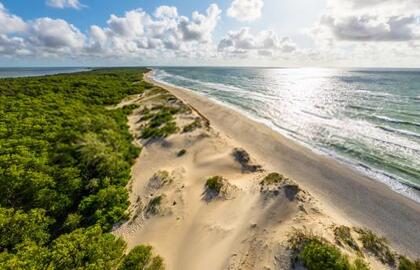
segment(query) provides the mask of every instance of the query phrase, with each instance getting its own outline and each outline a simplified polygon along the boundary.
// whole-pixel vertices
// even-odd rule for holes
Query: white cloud
[[[122,37],[132,38],[144,34],[144,28],[145,24],[147,24],[150,19],[148,15],[140,9],[138,10],[133,10],[126,13],[124,17],[118,17],[112,14],[110,18],[107,22],[110,30],[115,34]]]
[[[260,18],[262,14],[262,9],[264,5],[264,4],[263,0],[233,0],[231,4],[231,5],[227,11],[227,15],[240,21],[253,21]]]
[[[289,38],[279,38],[275,32],[271,30],[265,30],[254,34],[250,32],[250,29],[245,27],[237,31],[231,31],[219,42],[218,49],[219,52],[235,55],[253,55],[271,56],[279,54],[287,54],[296,50],[296,44]]]
[[[165,17],[169,18],[173,18],[178,17],[178,12],[176,7],[162,6],[161,6],[157,8],[155,12],[155,17],[160,18],[165,18]]]
[[[417,0],[390,0],[386,1],[372,0],[328,0],[328,9],[319,22],[318,27],[326,27],[337,40],[354,41],[359,41],[363,42],[370,41],[407,41],[420,39],[420,6]]]
[[[138,59],[170,57],[195,57],[199,58],[211,55],[215,50],[212,41],[213,32],[220,18],[221,11],[216,4],[210,5],[205,13],[193,12],[191,17],[181,16],[175,7],[159,6],[153,14],[149,14],[141,9],[137,9],[126,12],[123,16],[111,15],[104,27],[93,25],[85,35],[78,28],[62,19],[40,18],[26,22],[17,16],[8,13],[0,2],[0,24],[4,25],[0,30],[0,56],[9,56],[56,57],[78,57],[125,58],[140,58]]]
[[[81,9],[85,7],[87,7],[86,6],[80,3],[79,0],[46,0],[46,4],[51,7],[56,8],[64,9],[65,8]]]
[[[329,28],[337,39],[352,41],[406,41],[420,39],[420,24],[417,17],[413,15],[403,16],[382,17],[371,15],[354,16],[334,17],[330,15],[326,15],[321,19],[321,23]]]
[[[20,32],[25,30],[26,26],[25,22],[19,17],[15,15],[9,14],[7,10],[4,7],[2,3],[0,3],[0,34],[11,33],[16,32]]]
[[[191,20],[185,17],[181,16],[179,22],[178,29],[182,34],[183,40],[188,41],[194,40],[207,42],[211,41],[211,34],[215,28],[220,17],[221,11],[216,4],[212,4],[206,11],[206,15],[201,14],[197,12],[198,11],[193,12]]]
[[[127,55],[140,54],[154,54],[149,50],[166,51],[166,53],[172,50],[180,52],[185,51],[193,52],[204,46],[208,46],[212,41],[212,34],[220,18],[220,10],[217,5],[213,4],[206,10],[206,14],[202,14],[196,11],[192,13],[191,19],[184,16],[179,16],[176,7],[161,6],[157,8],[153,16],[140,9],[129,11],[122,18],[112,14],[107,23],[107,27],[101,28],[97,26],[92,26],[90,32],[87,50],[91,52]]]
[[[31,53],[30,52],[30,51],[26,49],[26,47],[25,42],[23,38],[15,37],[9,37],[6,35],[0,34],[0,55],[3,55],[11,57],[16,56],[23,56]]]
[[[79,49],[83,47],[85,39],[85,37],[77,28],[63,20],[59,19],[53,19],[46,17],[48,18],[41,18],[37,19],[31,23],[28,32],[28,40],[32,46],[44,49],[58,50],[65,49],[63,50]]]
[[[328,0],[327,8],[319,20],[309,29],[308,33],[313,39],[316,45],[310,55],[322,63],[330,65],[378,66],[412,65],[413,61],[419,60],[420,52],[414,48],[420,40],[420,6],[417,0],[389,0],[385,1],[373,0]]]

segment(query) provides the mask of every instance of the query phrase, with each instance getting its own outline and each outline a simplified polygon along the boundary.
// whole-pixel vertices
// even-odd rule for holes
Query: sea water
[[[420,69],[326,69],[304,68],[220,68],[198,67],[156,67],[153,77],[157,80],[196,91],[236,109],[268,125],[279,132],[317,151],[334,157],[353,166],[374,178],[387,184],[393,189],[410,197],[419,202],[420,178]]]

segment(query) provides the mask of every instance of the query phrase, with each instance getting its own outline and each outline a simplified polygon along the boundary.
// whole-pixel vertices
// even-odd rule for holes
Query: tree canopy
[[[127,117],[133,107],[117,108],[113,107],[128,95],[142,93],[149,85],[142,80],[142,75],[145,69],[133,68],[124,69],[100,69],[87,72],[39,77],[0,79],[0,269],[116,269],[124,258],[125,243],[108,232],[113,225],[127,218],[128,194],[125,187],[130,177],[130,169],[140,150],[132,142],[132,135],[128,132]]]

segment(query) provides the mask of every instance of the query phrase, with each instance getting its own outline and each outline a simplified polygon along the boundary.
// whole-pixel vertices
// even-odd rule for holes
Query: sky
[[[127,66],[131,65],[218,66],[334,67],[420,67],[420,0],[195,0],[29,0],[0,0],[0,66]]]

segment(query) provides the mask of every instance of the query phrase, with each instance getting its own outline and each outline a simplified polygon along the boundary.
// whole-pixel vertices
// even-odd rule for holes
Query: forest
[[[150,246],[139,246],[125,256],[126,243],[109,233],[113,226],[127,219],[128,197],[127,184],[130,179],[130,168],[141,150],[132,143],[133,137],[128,131],[127,116],[133,108],[127,107],[118,109],[114,107],[126,96],[140,93],[151,86],[142,81],[142,74],[148,70],[138,68],[100,69],[72,74],[6,79],[0,79],[0,269],[163,269],[163,261],[158,257],[154,257]]]

